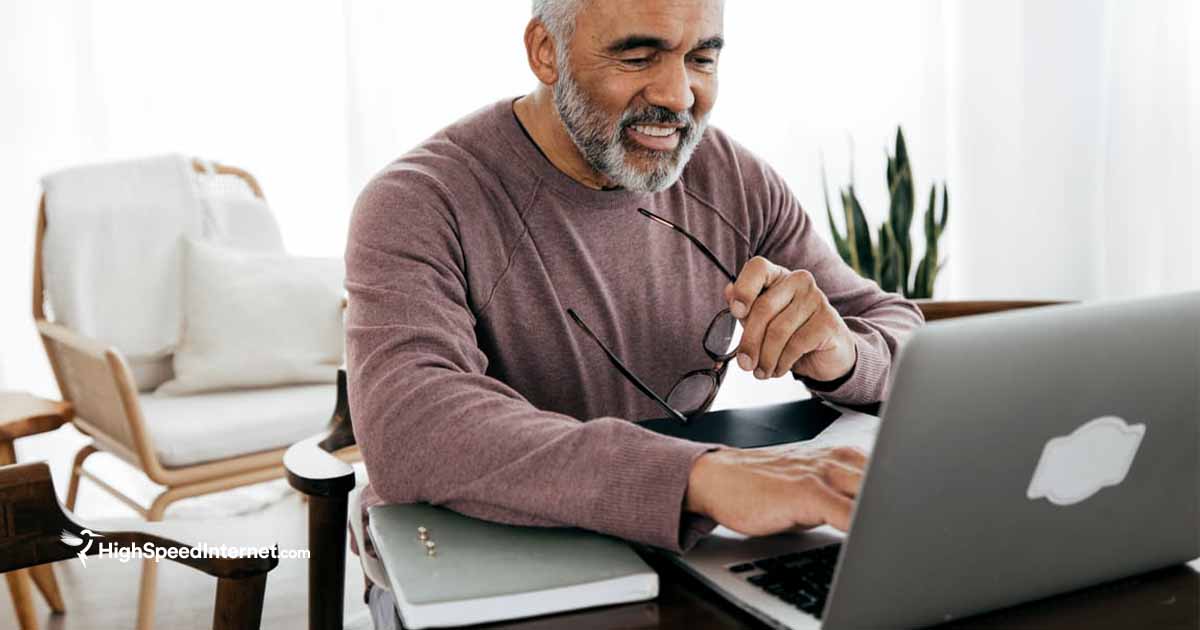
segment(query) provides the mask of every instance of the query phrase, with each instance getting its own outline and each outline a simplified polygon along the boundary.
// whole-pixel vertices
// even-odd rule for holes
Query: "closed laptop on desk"
[[[375,506],[369,509],[370,537],[387,570],[389,586],[395,597],[399,614],[407,628],[446,627],[506,620],[603,605],[649,600],[658,595],[658,577],[625,543],[612,538],[576,529],[521,527],[485,522],[425,504]],[[428,553],[427,541],[433,541],[435,554]],[[417,528],[424,528],[425,541]]]

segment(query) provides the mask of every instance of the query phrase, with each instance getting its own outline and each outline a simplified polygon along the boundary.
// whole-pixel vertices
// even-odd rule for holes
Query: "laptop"
[[[1056,306],[932,323],[918,331],[901,352],[881,420],[849,412],[814,441],[868,444],[877,427],[872,453],[848,537],[826,527],[799,534],[750,539],[722,528],[674,561],[741,608],[777,628],[846,628],[920,626],[941,623],[1189,561],[1200,555],[1200,292],[1119,302]]]

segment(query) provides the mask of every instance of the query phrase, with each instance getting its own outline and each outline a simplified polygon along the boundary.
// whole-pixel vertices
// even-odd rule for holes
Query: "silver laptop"
[[[936,624],[1184,562],[1200,556],[1200,292],[1121,302],[1051,307],[928,324],[912,338],[900,356],[848,537],[827,529],[750,540],[723,529],[675,561],[742,608],[777,628],[865,628]],[[870,419],[850,414],[826,430],[865,425]]]

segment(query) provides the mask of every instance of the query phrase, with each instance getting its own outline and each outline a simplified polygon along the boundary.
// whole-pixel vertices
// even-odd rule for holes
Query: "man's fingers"
[[[755,370],[759,365],[760,350],[764,342],[768,325],[789,306],[794,297],[792,288],[784,283],[778,283],[768,289],[753,301],[748,316],[742,320],[743,333],[737,350],[738,354],[737,360],[740,367],[745,370]]]
[[[791,336],[779,354],[779,359],[773,366],[770,375],[777,378],[783,376],[805,355],[820,347],[833,333],[833,327],[824,325],[822,316],[814,310],[806,320]]]
[[[750,310],[752,304],[764,289],[773,285],[787,270],[777,265],[760,256],[756,256],[746,263],[743,267],[734,283],[726,288],[726,297],[729,301],[731,311],[735,318],[740,320],[746,317]]]
[[[757,376],[764,378],[772,375],[774,364],[793,334],[812,314],[820,302],[812,299],[812,290],[815,286],[809,273],[801,271],[789,273],[783,281],[778,281],[755,299],[746,318],[742,320],[743,332],[738,351],[739,366],[747,370],[755,370]],[[768,347],[771,365],[765,366],[762,361],[764,345]],[[794,310],[786,311],[791,305],[795,305]]]
[[[837,491],[818,478],[813,478],[817,480],[807,483],[808,490],[801,502],[807,503],[807,507],[801,507],[802,515],[796,519],[796,525],[810,524],[815,522],[828,524],[843,532],[848,531],[853,508],[853,500]]]
[[[839,446],[833,448],[828,451],[828,456],[839,462],[853,467],[859,470],[865,470],[867,464],[868,458],[867,454],[862,450],[856,447],[848,446]]]
[[[824,467],[825,478],[831,487],[849,498],[857,497],[861,488],[864,473],[859,469],[834,461],[827,461]]]
[[[804,337],[805,324],[813,315],[811,300],[806,300],[798,294],[794,299],[767,324],[767,330],[763,332],[762,343],[758,348],[758,365],[757,370],[761,370],[764,378],[775,375],[776,369],[787,347],[797,336]],[[751,312],[751,317],[755,316],[755,312]]]

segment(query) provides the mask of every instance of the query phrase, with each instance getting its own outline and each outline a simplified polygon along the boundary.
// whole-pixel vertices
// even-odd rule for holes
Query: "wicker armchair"
[[[75,455],[68,487],[67,508],[74,510],[80,479],[85,477],[150,521],[160,521],[168,505],[179,500],[276,479],[284,476],[283,460],[287,445],[297,437],[273,444],[244,444],[236,434],[221,435],[223,456],[184,462],[170,461],[171,436],[156,432],[164,419],[212,420],[237,414],[252,423],[261,415],[273,422],[288,421],[293,411],[308,417],[300,436],[322,425],[321,410],[333,402],[333,386],[263,388],[226,394],[186,396],[159,400],[139,391],[131,367],[118,349],[79,333],[47,317],[43,267],[43,244],[47,228],[46,198],[43,193],[38,211],[34,261],[32,313],[63,399],[74,405],[73,425],[93,440]],[[98,451],[108,452],[141,470],[148,479],[166,488],[146,507],[84,468],[85,460]],[[157,564],[145,560],[140,584],[138,630],[153,627]],[[260,185],[250,173],[232,166],[215,165],[216,174],[237,178],[259,199],[264,198]],[[350,461],[360,457],[355,448],[341,454]],[[195,172],[204,172],[204,164],[196,159],[193,163]]]

